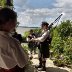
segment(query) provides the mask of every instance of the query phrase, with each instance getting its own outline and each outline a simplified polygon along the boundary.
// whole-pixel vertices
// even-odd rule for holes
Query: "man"
[[[40,44],[39,49],[40,52],[39,57],[39,66],[36,67],[39,68],[43,68],[40,70],[46,71],[46,58],[50,57],[49,56],[49,48],[50,40],[50,36],[49,32],[48,27],[49,24],[46,22],[42,22],[41,26],[42,30],[42,34],[41,37],[35,38],[31,40],[34,41],[40,42],[39,46]]]
[[[28,63],[28,56],[21,46],[21,45],[18,40],[14,39],[16,38],[11,37],[10,32],[11,32],[15,29],[17,22],[17,16],[16,12],[15,12],[12,10],[8,8],[4,8],[0,10],[0,72],[25,72],[24,69],[25,71],[25,67]]]
[[[30,59],[34,58],[33,57],[32,55],[34,50],[34,53],[36,53],[36,42],[30,41],[31,39],[36,38],[36,36],[33,30],[31,29],[29,32],[29,34],[27,38],[28,44],[28,46],[30,50],[30,56],[31,54]]]
[[[12,37],[13,37],[19,41],[21,44],[23,40],[22,37],[22,35],[17,33],[15,29],[14,29],[13,33],[14,32],[12,35]]]

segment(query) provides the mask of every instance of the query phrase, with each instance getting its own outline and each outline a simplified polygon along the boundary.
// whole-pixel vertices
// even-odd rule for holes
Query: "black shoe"
[[[36,66],[34,67],[36,68],[42,68],[42,65],[38,65]]]

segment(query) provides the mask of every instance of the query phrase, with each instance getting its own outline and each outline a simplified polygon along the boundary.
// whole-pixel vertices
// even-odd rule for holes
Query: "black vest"
[[[45,40],[45,41],[39,43],[43,46],[47,46],[49,43],[49,37],[48,36]]]
[[[50,35],[48,35],[48,37],[42,42],[40,42],[40,44],[46,46],[50,44],[51,44],[52,39]]]
[[[28,41],[28,46],[34,48],[36,44],[35,42],[31,41],[29,43]],[[31,40],[33,37],[34,39],[35,34],[33,33],[27,37]]]

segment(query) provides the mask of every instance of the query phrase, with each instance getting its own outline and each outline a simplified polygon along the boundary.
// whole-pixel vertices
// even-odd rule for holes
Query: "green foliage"
[[[34,33],[40,34],[41,33],[41,29],[37,28],[38,29],[34,29]]]
[[[0,5],[2,8],[6,7],[6,0],[0,0]],[[13,0],[11,0],[12,5],[13,4]]]
[[[72,64],[72,37],[68,37],[68,38],[64,45],[64,52],[65,60],[67,61],[67,65],[68,63],[71,64]]]
[[[34,33],[37,35],[39,35],[41,33],[41,29],[37,28],[38,29],[33,29]],[[24,33],[24,37],[27,37],[29,35],[29,31],[27,31]]]
[[[28,37],[29,33],[29,31],[27,31],[24,33],[24,37]]]
[[[71,21],[67,20],[67,21],[61,23],[58,27],[58,31],[59,33],[61,38],[63,39],[68,37],[68,35],[69,37],[72,32],[72,26],[71,28],[72,24],[71,26]]]
[[[5,7],[5,0],[0,0],[0,6]]]
[[[54,52],[54,56],[56,53],[58,55],[62,53],[63,51],[63,44],[62,46],[63,43],[60,36],[59,35],[57,30],[56,28],[53,32],[54,34],[53,35],[52,42],[51,46],[54,48],[52,48]]]
[[[63,60],[59,59],[60,60],[57,59],[52,62],[57,66],[61,67],[65,65],[62,63],[64,63]]]
[[[72,22],[70,20],[66,20],[68,21],[61,22],[61,24],[54,28],[52,28],[51,32],[52,38],[51,49],[53,52],[53,56],[55,59],[55,61],[53,61],[60,65],[60,63],[64,64],[64,65],[68,64],[72,64]],[[64,60],[59,60],[62,58]],[[61,56],[62,56],[62,57],[61,58]],[[61,61],[62,61],[62,62],[61,63]]]
[[[22,45],[23,48],[26,53],[28,54],[28,46],[26,46]]]

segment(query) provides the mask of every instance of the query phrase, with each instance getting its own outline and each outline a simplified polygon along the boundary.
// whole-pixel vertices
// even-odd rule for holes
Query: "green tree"
[[[59,56],[62,52],[63,54],[63,41],[62,41],[57,29],[57,27],[54,31],[53,29],[53,35],[51,45],[53,51],[53,55],[55,56]]]
[[[72,37],[69,36],[67,40],[67,41],[64,42],[64,60],[66,61],[63,61],[67,64],[72,64]]]
[[[54,28],[52,28],[51,33],[52,37],[51,50],[53,50],[53,57],[57,58],[55,59],[57,62],[55,63],[59,62],[57,63],[71,64],[72,64],[72,22],[70,20],[66,20],[66,21],[61,22],[61,24]],[[60,60],[60,62],[58,61],[59,59],[60,57],[61,59],[61,54],[63,58],[62,59],[64,60]],[[63,62],[61,62],[61,61],[62,61]]]
[[[64,39],[69,37],[67,36],[70,36],[72,32],[72,23],[71,25],[72,22],[69,20],[62,22],[61,23],[58,27],[58,31],[60,35],[61,38]]]
[[[0,5],[2,8],[6,7],[10,7],[6,4],[7,2],[7,0],[0,0]],[[13,0],[10,0],[12,5],[11,7],[13,7]]]
[[[5,0],[0,0],[0,5],[1,7],[5,7]]]

